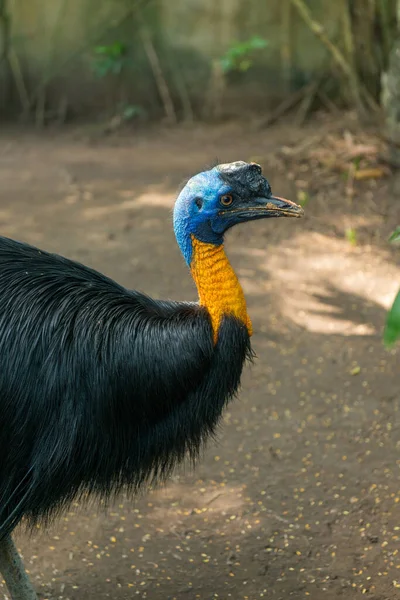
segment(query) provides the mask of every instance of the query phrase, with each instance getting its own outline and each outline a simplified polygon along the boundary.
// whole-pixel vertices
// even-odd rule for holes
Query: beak
[[[260,211],[260,215],[267,213],[265,216],[276,217],[284,216],[289,217],[294,217],[298,218],[304,216],[304,211],[301,206],[287,199],[274,196],[269,197],[271,198],[257,198],[256,202],[260,201],[260,204],[252,207],[252,210]]]
[[[274,196],[268,197],[258,197],[242,202],[234,208],[220,211],[220,215],[230,219],[235,223],[271,217],[301,217],[305,214],[303,208],[297,204],[289,200]]]

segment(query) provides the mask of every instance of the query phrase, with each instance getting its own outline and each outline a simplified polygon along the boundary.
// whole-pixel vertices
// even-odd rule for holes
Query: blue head
[[[191,178],[181,192],[175,204],[174,211],[174,227],[176,238],[186,261],[190,265],[192,254],[192,236],[203,242],[218,245],[222,245],[224,233],[234,225],[252,220],[270,217],[289,216],[300,217],[303,213],[302,208],[294,203],[284,199],[273,196],[268,182],[262,175],[261,167],[255,163],[236,162],[219,165],[208,171],[203,172]]]

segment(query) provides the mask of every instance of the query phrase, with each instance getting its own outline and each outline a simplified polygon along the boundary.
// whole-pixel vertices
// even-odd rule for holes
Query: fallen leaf
[[[350,374],[354,376],[354,375],[358,375],[359,374],[361,370],[360,366],[356,365],[358,366],[353,367],[350,371]]]
[[[384,170],[379,168],[369,168],[364,169],[360,169],[354,172],[354,179],[358,180],[373,179],[377,179],[385,176],[385,174],[386,174]]]

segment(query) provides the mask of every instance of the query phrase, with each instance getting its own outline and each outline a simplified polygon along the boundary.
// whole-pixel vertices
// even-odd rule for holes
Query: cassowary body
[[[192,179],[180,194],[174,210],[174,224],[177,240],[198,288],[199,303],[160,302],[125,288],[93,270],[72,261],[5,238],[0,238],[0,438],[2,449],[0,462],[0,564],[13,598],[19,600],[31,599],[35,594],[21,574],[21,565],[10,567],[7,562],[18,560],[9,535],[24,516],[31,524],[54,515],[78,496],[91,492],[107,498],[125,488],[136,491],[148,481],[164,479],[186,455],[196,458],[205,440],[214,433],[225,405],[238,389],[243,364],[251,355],[250,342],[251,326],[242,289],[224,253],[222,234],[236,223],[266,216],[301,215],[301,209],[288,201],[273,197],[258,165],[241,163],[219,166]]]

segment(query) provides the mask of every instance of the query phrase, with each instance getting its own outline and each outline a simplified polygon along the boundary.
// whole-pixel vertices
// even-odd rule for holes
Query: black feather
[[[244,325],[229,316],[222,321],[217,345],[213,346],[211,324],[207,311],[196,304],[155,301],[137,292],[128,290],[95,271],[69,260],[5,238],[0,238],[0,437],[3,445],[0,456],[0,539],[9,534],[25,515],[30,525],[52,517],[76,498],[93,491],[106,500],[123,488],[136,492],[143,485],[166,478],[174,466],[186,456],[196,459],[206,439],[214,434],[224,407],[237,390],[244,361],[251,356],[249,336]]]

